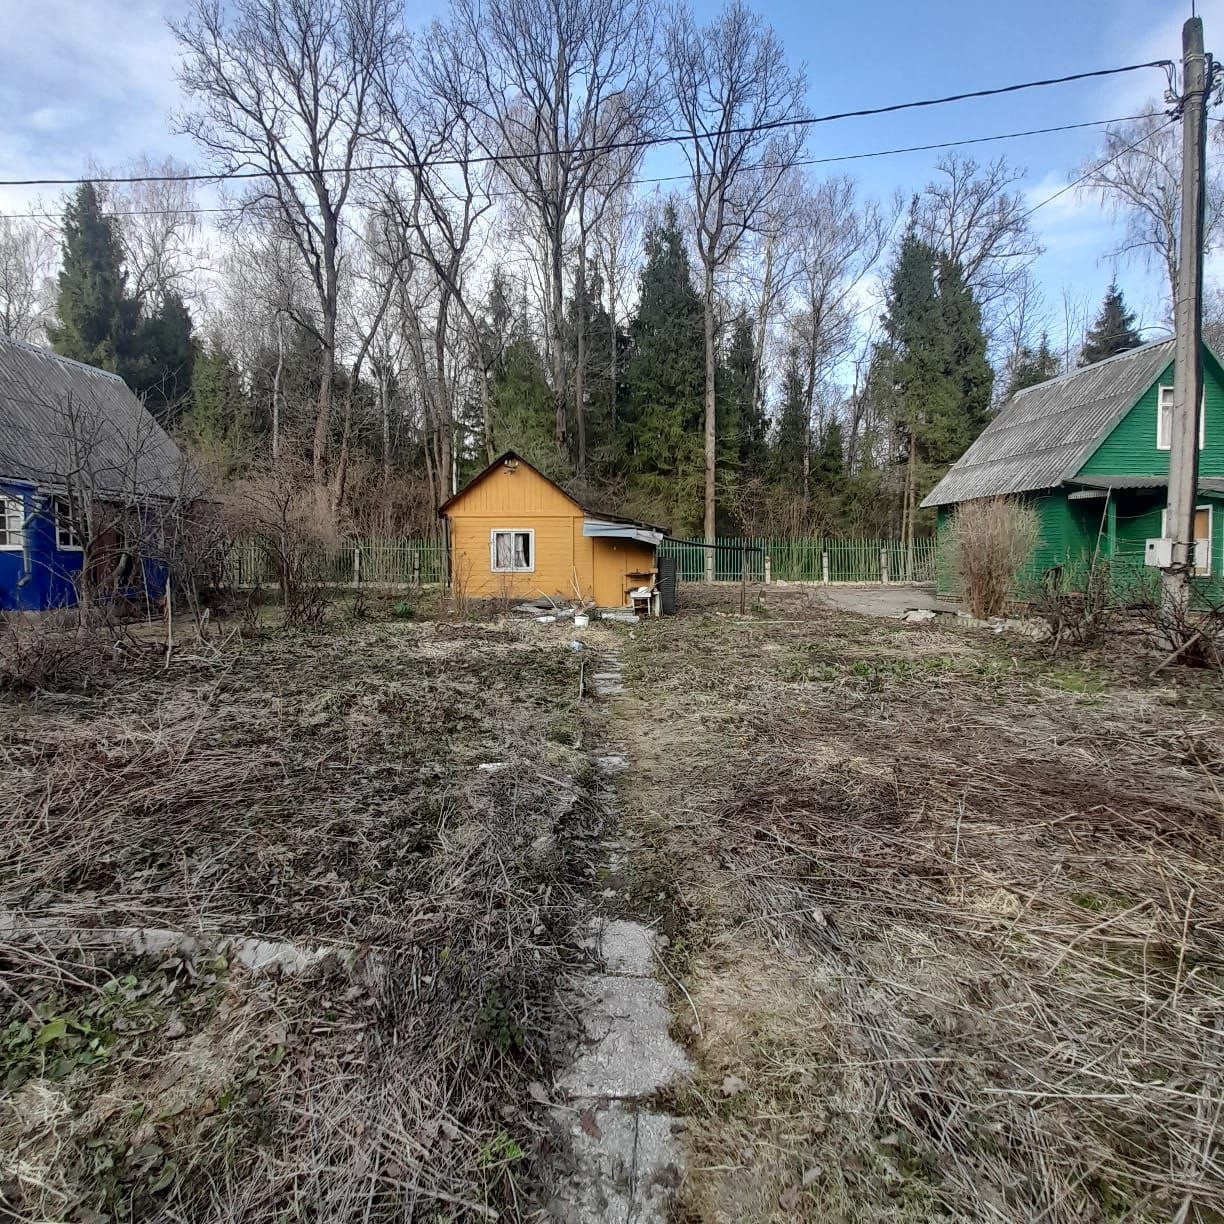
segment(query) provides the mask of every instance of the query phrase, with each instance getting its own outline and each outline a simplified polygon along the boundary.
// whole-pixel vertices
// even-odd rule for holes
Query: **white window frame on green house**
[[[535,550],[534,529],[503,528],[490,530],[490,568],[493,573],[534,573]],[[512,561],[508,564],[500,564],[498,560],[498,537],[510,537],[509,554]],[[524,552],[520,553],[519,545],[520,538],[525,542]],[[523,563],[518,563],[521,555]]]
[[[1171,447],[1170,428],[1174,387],[1162,384],[1158,389],[1156,424],[1156,450],[1161,451],[1169,451]],[[1204,389],[1200,412],[1198,449],[1203,450],[1205,443],[1206,394]]]
[[[24,547],[24,530],[25,518],[24,499],[5,494],[0,496],[0,551],[21,551]]]
[[[52,514],[55,537],[55,547],[57,551],[74,552],[83,551],[83,547],[72,512],[72,507],[68,497],[56,496],[52,500]]]
[[[1194,509],[1195,517],[1201,511],[1207,511],[1207,534],[1205,538],[1199,537],[1194,540],[1193,577],[1209,577],[1213,574],[1212,559],[1214,535],[1214,506],[1210,503],[1196,505]],[[1168,538],[1168,512],[1167,507],[1161,510],[1161,538]],[[1200,544],[1205,544],[1206,564],[1200,564],[1198,553]]]

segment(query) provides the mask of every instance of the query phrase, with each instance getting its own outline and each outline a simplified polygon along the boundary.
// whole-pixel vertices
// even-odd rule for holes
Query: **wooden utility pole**
[[[1173,541],[1171,563],[1162,574],[1162,606],[1170,619],[1181,615],[1189,605],[1197,482],[1200,407],[1203,395],[1202,337],[1202,284],[1207,100],[1213,74],[1211,57],[1204,53],[1202,18],[1192,17],[1183,25],[1183,62],[1181,112],[1183,142],[1179,258],[1175,312],[1175,374],[1171,428],[1166,530]]]

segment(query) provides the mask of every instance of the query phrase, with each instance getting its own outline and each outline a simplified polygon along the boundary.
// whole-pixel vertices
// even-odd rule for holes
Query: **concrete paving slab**
[[[669,1019],[664,984],[649,978],[594,975],[574,980],[570,990],[582,1018],[584,1043],[570,1068],[558,1079],[557,1089],[571,1097],[630,1098],[650,1094],[691,1070],[690,1060],[668,1034]]]
[[[562,1179],[550,1208],[551,1218],[565,1224],[604,1224],[608,1222],[640,1224],[665,1224],[679,1183],[682,1154],[674,1131],[676,1120],[666,1115],[652,1114],[625,1103],[592,1104],[585,1112],[556,1111],[553,1125],[565,1133],[574,1157],[574,1170]]]
[[[652,977],[655,933],[647,926],[633,921],[595,917],[591,922],[594,949],[607,974],[643,977]]]

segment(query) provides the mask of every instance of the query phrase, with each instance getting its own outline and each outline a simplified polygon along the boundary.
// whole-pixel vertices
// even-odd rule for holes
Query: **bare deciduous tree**
[[[130,291],[146,309],[155,309],[171,291],[184,298],[193,296],[191,280],[202,264],[197,246],[200,232],[194,184],[186,178],[188,168],[169,157],[155,163],[144,155],[113,173],[99,171],[98,196],[103,211],[115,217]],[[135,180],[124,184],[104,181],[120,175]]]
[[[794,219],[797,230],[795,265],[799,304],[793,323],[803,360],[807,425],[803,464],[803,511],[806,519],[810,496],[810,476],[813,440],[826,424],[817,418],[822,386],[852,350],[857,324],[856,292],[883,254],[895,225],[896,209],[889,213],[872,202],[859,202],[854,181],[844,177],[821,182],[802,195]]]
[[[1023,171],[1012,167],[1002,158],[983,166],[972,158],[951,152],[936,163],[936,177],[925,186],[914,208],[914,223],[917,236],[959,264],[982,312],[988,342],[1026,283],[1031,266],[1042,250],[1029,226],[1025,198],[1013,188],[1023,177]]]
[[[567,381],[564,358],[564,276],[568,226],[581,193],[590,185],[606,155],[649,134],[655,120],[654,10],[647,0],[509,0],[483,7],[477,0],[455,0],[450,37],[467,63],[473,91],[466,103],[484,119],[475,130],[487,154],[498,157],[499,177],[522,199],[537,228],[547,267],[545,284],[555,410],[555,441],[562,454],[568,451]]]
[[[188,19],[172,26],[186,56],[179,77],[196,108],[179,117],[178,128],[195,138],[220,171],[233,174],[253,169],[264,175],[243,201],[251,209],[275,212],[309,272],[317,303],[317,314],[295,314],[295,320],[317,336],[321,353],[318,399],[313,433],[312,468],[315,485],[323,486],[330,434],[342,257],[341,240],[346,211],[351,202],[359,157],[372,132],[371,88],[383,49],[394,42],[392,0],[240,0],[225,7],[217,0],[195,0]]]
[[[1123,241],[1109,254],[1133,256],[1158,267],[1168,280],[1170,313],[1176,293],[1180,215],[1181,136],[1177,125],[1170,123],[1168,115],[1153,104],[1141,118],[1107,128],[1102,148],[1092,157],[1083,189],[1100,199],[1124,225]],[[1211,251],[1219,242],[1224,221],[1224,165],[1219,158],[1208,157],[1204,229],[1205,250]],[[1218,149],[1221,139],[1218,126],[1212,141]]]
[[[688,9],[674,9],[667,31],[666,48],[670,90],[688,165],[696,245],[703,277],[705,364],[704,446],[705,456],[704,531],[707,541],[714,541],[717,479],[716,414],[716,282],[734,257],[747,233],[757,226],[768,203],[803,147],[800,128],[786,125],[801,115],[805,78],[788,67],[782,45],[773,30],[739,0],[732,0],[708,26],[698,27]],[[713,550],[707,550],[707,578],[713,577]]]
[[[0,217],[0,332],[6,338],[28,342],[37,341],[50,314],[50,280],[57,258],[56,242],[52,233],[35,219],[21,219]]]

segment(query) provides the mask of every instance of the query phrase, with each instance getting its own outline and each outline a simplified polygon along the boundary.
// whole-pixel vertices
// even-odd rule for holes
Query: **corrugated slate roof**
[[[981,498],[1055,487],[1076,472],[1099,442],[1143,394],[1173,357],[1174,341],[1166,340],[1144,345],[1016,393],[922,503],[925,508]]]
[[[76,362],[35,346],[0,338],[0,477],[63,488],[69,478],[88,479],[99,494],[118,495],[136,491],[145,495],[174,496],[181,484],[183,459],[177,447],[118,375]]]
[[[1086,477],[1069,478],[1069,483],[1091,490],[1138,490],[1165,489],[1169,479],[1165,476],[1146,476],[1120,475],[1122,476]],[[1224,493],[1224,477],[1203,476],[1199,475],[1197,482],[1198,491],[1212,493]]]

